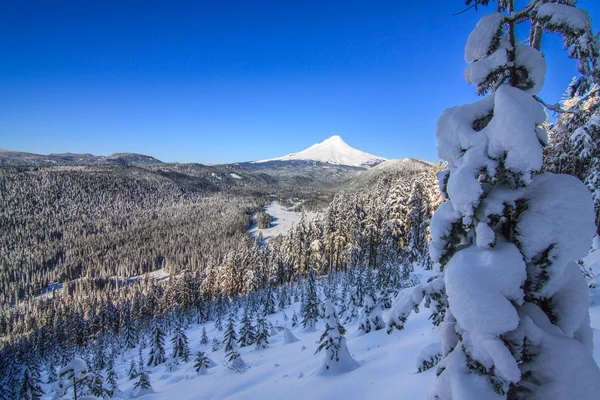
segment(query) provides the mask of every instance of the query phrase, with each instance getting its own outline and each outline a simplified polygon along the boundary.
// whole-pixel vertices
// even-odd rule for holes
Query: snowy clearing
[[[298,224],[301,220],[303,215],[305,220],[311,220],[318,214],[314,212],[297,212],[288,210],[275,201],[274,201],[264,208],[264,211],[272,217],[271,227],[267,229],[258,229],[258,225],[256,219],[256,214],[252,213],[252,223],[248,231],[248,232],[252,237],[257,238],[260,231],[263,236],[263,242],[267,243],[269,239],[281,235],[285,235],[293,226]]]

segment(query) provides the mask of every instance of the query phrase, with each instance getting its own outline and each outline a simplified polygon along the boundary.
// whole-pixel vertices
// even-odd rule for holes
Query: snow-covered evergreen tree
[[[149,393],[152,393],[153,391],[148,373],[147,372],[144,367],[141,367],[137,377],[138,378],[134,385],[134,393],[138,396]]]
[[[138,373],[137,366],[133,358],[130,361],[130,363],[127,374],[128,374],[128,379],[131,380],[135,379],[137,377]]]
[[[256,349],[263,349],[268,347],[268,340],[270,336],[268,326],[268,321],[264,317],[260,316],[257,318],[256,329]]]
[[[306,284],[305,303],[302,310],[302,318],[303,316],[302,324],[304,329],[308,331],[314,331],[319,317],[319,301],[317,291],[317,284],[314,270],[310,267]]]
[[[245,308],[241,321],[240,321],[242,325],[240,329],[239,334],[238,344],[242,347],[248,346],[254,344],[256,340],[256,333],[254,328],[252,324],[252,318],[248,309],[249,308]]]
[[[237,335],[235,327],[236,325],[236,314],[232,309],[230,312],[226,328],[224,335],[224,341],[225,351],[228,353],[232,351],[236,347]]]
[[[202,373],[208,369],[210,365],[210,361],[206,354],[204,352],[200,351],[196,354],[196,356],[194,362],[194,367],[197,373]]]
[[[322,364],[318,372],[319,374],[326,373],[336,373],[347,372],[357,368],[359,364],[352,357],[349,352],[346,344],[346,340],[344,336],[346,332],[345,328],[341,325],[335,311],[335,307],[328,299],[325,304],[325,330],[321,336],[319,346],[315,354],[325,349],[325,356]]]
[[[210,342],[209,341],[207,334],[205,326],[204,328],[203,326],[202,331],[200,342],[201,345],[206,345]]]
[[[215,336],[212,341],[211,348],[212,351],[215,352],[220,350],[221,346],[221,343]]]
[[[379,330],[384,328],[385,324],[382,317],[382,306],[377,300],[374,294],[367,294],[364,300],[364,304],[359,321],[359,329],[368,334],[371,330]]]
[[[30,367],[27,364],[24,369],[21,386],[19,393],[20,399],[27,400],[40,400],[45,393],[42,388],[39,379],[39,374],[32,372]]]
[[[166,361],[165,344],[164,342],[165,336],[160,325],[158,320],[154,318],[152,325],[152,331],[150,347],[150,351],[147,364],[149,366],[156,366],[165,362]],[[140,372],[138,370],[138,375]]]
[[[274,291],[272,286],[269,282],[264,290],[263,301],[263,315],[270,315],[276,312]]]
[[[173,338],[170,340],[173,346],[172,351],[172,357],[175,359],[179,359],[184,362],[188,362],[190,355],[190,351],[187,337],[181,323],[178,323],[175,330]]]
[[[409,313],[426,297],[443,305],[447,294],[447,308],[438,314],[443,354],[430,395],[432,399],[551,399],[595,398],[600,391],[600,371],[593,359],[586,283],[575,261],[586,254],[594,233],[593,203],[585,185],[568,175],[538,174],[542,167],[542,148],[546,141],[546,132],[541,128],[546,118],[538,93],[543,87],[546,65],[539,48],[543,29],[560,33],[582,73],[597,62],[597,56],[581,49],[580,35],[586,36],[590,23],[587,13],[574,7],[572,1],[565,4],[533,0],[521,10],[514,10],[514,0],[499,1],[498,12],[483,17],[469,37],[465,50],[465,59],[470,64],[465,73],[466,82],[476,85],[478,94],[489,94],[476,103],[445,110],[437,124],[438,149],[440,157],[448,162],[448,170],[438,174],[445,202],[439,207],[432,220],[430,252],[442,275],[428,283],[402,292],[390,317],[392,324],[401,327]],[[525,43],[516,37],[516,25],[527,22],[531,24],[531,40]],[[487,0],[470,0],[466,2],[487,5]]]

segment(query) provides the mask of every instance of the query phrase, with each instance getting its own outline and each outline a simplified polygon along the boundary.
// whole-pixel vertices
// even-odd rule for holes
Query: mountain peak
[[[374,166],[386,160],[385,159],[356,149],[350,146],[338,135],[334,135],[320,143],[315,144],[304,150],[297,153],[292,153],[285,156],[272,159],[257,161],[257,163],[273,161],[306,160],[317,161],[331,164],[352,166],[359,167],[369,167]]]

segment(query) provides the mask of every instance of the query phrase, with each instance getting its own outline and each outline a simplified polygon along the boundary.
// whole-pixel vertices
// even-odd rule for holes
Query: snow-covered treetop
[[[335,135],[322,142],[314,145],[300,152],[288,154],[288,155],[272,159],[256,161],[258,163],[273,161],[307,160],[323,162],[331,164],[352,166],[359,167],[367,167],[374,166],[386,160],[385,158],[380,157],[361,151],[350,146],[338,135]]]
[[[85,361],[79,358],[75,358],[58,372],[60,376],[66,376],[70,380],[73,376],[77,379],[81,379],[88,371],[88,367]]]

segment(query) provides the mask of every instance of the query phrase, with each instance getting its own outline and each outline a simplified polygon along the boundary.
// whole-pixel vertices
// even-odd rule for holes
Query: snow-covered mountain
[[[302,151],[273,159],[255,161],[254,163],[261,163],[275,161],[281,161],[304,160],[316,161],[330,164],[351,166],[358,167],[372,167],[386,161],[386,159],[361,151],[350,146],[338,135],[335,135]]]

